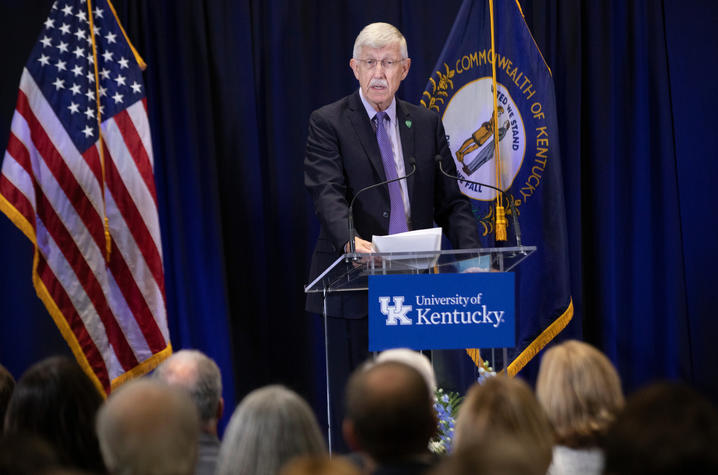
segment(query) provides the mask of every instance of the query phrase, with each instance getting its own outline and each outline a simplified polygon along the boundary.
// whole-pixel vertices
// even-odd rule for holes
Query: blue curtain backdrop
[[[311,110],[346,95],[358,87],[348,65],[354,38],[363,25],[375,21],[389,21],[406,35],[413,66],[398,95],[417,103],[459,8],[460,0],[430,1],[115,0],[116,9],[130,37],[149,66],[145,74],[154,146],[170,327],[174,348],[199,348],[217,360],[223,370],[228,414],[241,396],[263,384],[281,381],[311,400],[323,418],[323,352],[320,322],[303,312],[303,290],[309,257],[318,228],[303,182],[302,164],[308,117]],[[716,71],[718,8],[712,1],[657,1],[563,2],[556,0],[521,1],[527,21],[553,73],[555,81],[569,232],[573,297],[577,313],[566,334],[582,337],[605,351],[617,365],[628,391],[656,378],[678,378],[690,382],[718,401],[716,297],[713,274],[718,254],[717,219],[712,188],[718,176],[718,136],[713,129],[718,102]],[[30,279],[31,247],[6,218],[0,218],[0,362],[18,376],[32,363],[53,353],[70,353],[33,291]],[[21,71],[51,4],[45,0],[0,1],[0,43],[4,67],[0,77],[0,149],[5,149]]]

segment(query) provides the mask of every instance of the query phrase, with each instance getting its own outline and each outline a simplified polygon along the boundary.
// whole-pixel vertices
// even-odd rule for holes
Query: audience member
[[[102,396],[89,378],[82,370],[76,362],[65,357],[53,357],[44,360],[30,367],[17,382],[8,406],[5,418],[5,434],[12,436],[19,434],[31,434],[44,438],[55,450],[63,466],[72,467],[101,474],[105,470],[94,428],[96,413],[102,402]]]
[[[36,475],[45,474],[60,468],[60,460],[55,450],[44,438],[34,434],[23,433],[19,434],[6,435],[0,439],[0,474],[7,475]]]
[[[394,361],[406,364],[417,370],[425,380],[429,389],[430,397],[434,398],[435,392],[437,387],[435,374],[431,362],[424,354],[410,349],[402,348],[392,349],[382,351],[376,358],[376,363],[388,361]]]
[[[97,432],[105,462],[110,473],[120,475],[151,475],[155,474],[190,475],[195,471],[199,430],[199,419],[197,411],[190,397],[184,392],[153,379],[139,379],[125,384],[112,394],[99,411],[97,423]]]
[[[603,472],[603,453],[600,447],[605,433],[624,403],[619,375],[608,358],[592,346],[576,340],[570,340],[551,348],[543,355],[537,381],[536,394],[554,428],[555,440],[552,463],[549,469],[549,475],[577,474],[596,475]]]
[[[368,369],[358,368],[351,376],[346,389],[346,414],[343,425],[343,431],[347,444],[355,451],[364,454],[369,460],[369,466],[376,466],[375,474],[416,474],[425,472],[435,460],[428,450],[428,443],[437,430],[437,421],[433,406],[433,397],[429,394],[425,380],[417,370],[403,363],[388,361],[372,365]]]
[[[361,475],[361,472],[353,465],[342,458],[331,458],[326,455],[315,455],[313,456],[303,456],[292,459],[280,470],[279,475]]]
[[[10,372],[5,367],[0,364],[0,435],[2,432],[6,410],[11,396],[15,386],[15,380]]]
[[[548,469],[552,456],[553,434],[547,417],[528,385],[519,379],[499,375],[488,379],[481,384],[474,384],[468,392],[459,410],[457,417],[454,444],[455,451],[463,450],[473,445],[483,443],[487,438],[504,437],[516,441],[529,451],[537,467],[544,472]]]
[[[220,444],[217,432],[217,425],[222,416],[224,405],[222,397],[222,384],[220,370],[214,361],[198,350],[182,350],[175,353],[162,363],[155,371],[154,375],[159,379],[172,386],[180,387],[187,391],[192,398],[199,412],[201,428],[199,440],[196,475],[214,475]]]
[[[282,386],[270,385],[253,391],[246,396],[234,411],[224,435],[219,454],[217,469],[217,475],[277,475],[281,467],[292,458],[301,455],[317,455],[326,453],[325,443],[313,413],[307,403],[296,393]]]
[[[473,445],[466,446],[459,450],[454,452],[443,460],[430,475],[546,475],[540,464],[536,463],[532,456],[533,452],[524,448],[518,440],[506,437],[494,437],[490,436]]]
[[[607,433],[605,447],[606,464],[604,473],[614,475],[714,474],[718,472],[718,411],[708,400],[691,388],[679,383],[657,383],[637,392],[629,397],[625,407]]]

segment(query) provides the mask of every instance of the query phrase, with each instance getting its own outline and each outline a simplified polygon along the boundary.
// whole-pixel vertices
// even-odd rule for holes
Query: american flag
[[[81,365],[105,394],[125,380],[148,372],[172,352],[167,325],[163,268],[151,140],[141,68],[145,66],[128,40],[109,0],[56,0],[21,76],[16,108],[0,176],[0,208],[34,244],[33,283],[38,294]]]

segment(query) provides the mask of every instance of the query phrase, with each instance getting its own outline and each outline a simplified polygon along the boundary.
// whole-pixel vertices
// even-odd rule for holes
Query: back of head
[[[545,471],[548,467],[552,457],[553,435],[549,421],[528,385],[520,379],[503,376],[496,376],[487,380],[481,384],[474,384],[468,392],[459,410],[457,418],[454,445],[457,451],[476,444],[484,443],[487,438],[504,437],[519,442],[533,452],[534,461]]]
[[[629,398],[623,411],[618,415],[614,424],[608,431],[605,444],[606,463],[604,474],[672,474],[695,473],[718,473],[718,411],[708,400],[694,390],[682,384],[674,383],[658,383],[637,392]]]
[[[360,368],[353,373],[347,385],[346,396],[345,437],[349,439],[354,438],[358,449],[366,453],[379,463],[385,463],[426,452],[429,441],[436,431],[437,423],[433,406],[433,400],[426,388],[426,384],[422,376],[413,367],[397,362],[385,362],[376,364],[366,369]]]
[[[283,464],[292,458],[301,455],[322,454],[326,452],[324,441],[313,413],[307,403],[296,393],[282,386],[272,385],[250,392],[234,411],[224,435],[217,464],[217,474],[222,475],[236,474],[243,475],[276,475]]]
[[[402,59],[408,58],[408,52],[406,39],[398,29],[391,24],[378,22],[367,25],[359,33],[355,41],[353,49],[353,58],[360,58],[362,47],[367,47],[379,49],[398,42],[400,48]]]
[[[92,471],[103,472],[104,468],[94,427],[96,413],[102,402],[102,396],[76,362],[64,357],[52,357],[39,362],[27,370],[17,382],[8,406],[5,422],[5,434],[34,434],[43,438],[53,446],[63,465],[70,466]]]
[[[394,361],[406,364],[410,366],[419,372],[425,380],[431,397],[433,398],[436,390],[436,377],[433,368],[429,359],[422,353],[405,348],[398,348],[382,351],[376,358],[377,363],[388,361]]]
[[[6,435],[0,439],[0,474],[25,475],[34,475],[46,473],[60,469],[60,461],[54,448],[42,437],[25,433],[19,434]]]
[[[279,475],[362,475],[358,468],[348,461],[340,457],[331,458],[326,455],[317,455],[313,456],[303,456],[290,460],[281,470]]]
[[[15,380],[10,372],[5,367],[0,364],[0,434],[2,431],[6,410],[11,396],[15,386]]]
[[[125,384],[110,396],[98,414],[97,431],[103,455],[109,471],[115,474],[139,475],[166,474],[190,474],[194,472],[199,434],[199,418],[194,404],[185,392],[151,379],[139,379]]]
[[[181,387],[188,391],[196,405],[203,425],[211,424],[216,421],[222,393],[222,387],[221,374],[219,368],[215,362],[200,351],[194,350],[182,350],[175,353],[166,360],[155,370],[154,375],[169,385]]]
[[[504,437],[489,437],[476,444],[467,446],[460,450],[454,452],[443,460],[429,475],[543,475],[547,472],[532,457],[533,452],[527,449],[518,441]]]
[[[573,340],[569,340],[550,349],[543,355],[537,381],[536,393],[550,420],[555,431],[557,443],[571,447],[581,447],[598,446],[607,429],[624,403],[620,380],[617,372],[608,358],[595,348],[585,343]]]

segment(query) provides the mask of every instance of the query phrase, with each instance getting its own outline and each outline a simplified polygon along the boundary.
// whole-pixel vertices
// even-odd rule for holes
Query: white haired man
[[[196,406],[200,417],[201,429],[199,440],[196,475],[214,475],[220,444],[217,431],[217,425],[223,414],[224,404],[222,393],[221,373],[216,363],[203,353],[197,350],[182,350],[175,353],[162,363],[154,372],[154,376],[169,385],[182,388],[188,392]]]
[[[394,97],[411,64],[405,38],[398,29],[388,23],[374,23],[365,27],[357,36],[349,65],[359,83],[358,90],[346,97],[313,112],[310,118],[304,166],[305,185],[312,197],[320,223],[320,230],[311,263],[309,281],[313,280],[349,248],[348,217],[350,203],[358,190],[391,178],[398,178],[416,170],[409,178],[370,190],[357,196],[352,210],[356,232],[355,245],[357,252],[370,252],[374,249],[369,241],[372,236],[433,227],[435,223],[442,227],[454,248],[478,248],[480,243],[476,225],[468,199],[460,193],[456,182],[441,175],[435,164],[435,156],[441,155],[444,169],[455,175],[455,168],[440,117],[434,112],[398,99]],[[349,373],[368,357],[367,298],[363,292],[340,292],[327,298],[328,325],[333,393],[338,396]],[[308,294],[306,310],[318,314],[322,313],[322,297],[318,294]],[[335,414],[334,421],[341,420],[341,414]]]

